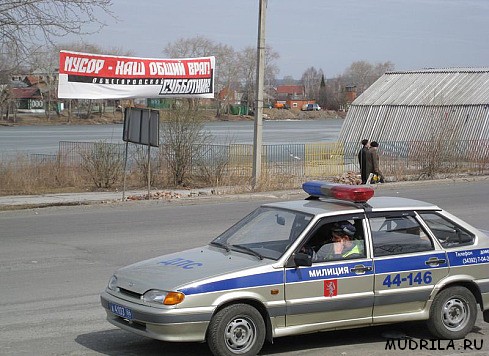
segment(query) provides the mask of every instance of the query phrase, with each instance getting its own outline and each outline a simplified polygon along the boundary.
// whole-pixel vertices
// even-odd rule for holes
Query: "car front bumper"
[[[112,324],[122,329],[147,337],[163,341],[178,342],[198,342],[205,341],[206,331],[212,315],[212,311],[199,309],[197,310],[173,309],[161,309],[134,303],[116,297],[104,291],[101,295],[101,304],[105,308],[107,315],[107,320]],[[132,313],[132,319],[127,319],[115,314],[110,310],[109,303],[116,304],[131,309]]]

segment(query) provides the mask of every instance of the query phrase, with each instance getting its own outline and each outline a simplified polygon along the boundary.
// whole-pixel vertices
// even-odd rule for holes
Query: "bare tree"
[[[321,83],[321,81],[324,76],[322,69],[317,70],[315,67],[309,67],[303,74],[301,79],[305,89],[305,94],[306,98],[311,99],[319,100],[319,94]]]
[[[216,79],[216,85],[215,87],[218,94],[224,89],[227,94],[222,99],[222,103],[220,96],[217,96],[218,102],[217,116],[221,115],[221,107],[224,107],[224,111],[228,113],[231,104],[235,103],[230,101],[238,98],[233,94],[238,92],[240,87],[239,76],[239,68],[236,64],[237,60],[237,54],[231,46],[222,45],[217,48],[216,59],[218,67]]]
[[[181,38],[172,43],[168,43],[164,49],[163,52],[167,55],[173,58],[189,58],[205,56],[210,56],[215,55],[215,49],[216,45],[213,41],[202,36],[198,36],[191,38]]]
[[[198,36],[193,38],[181,39],[167,45],[164,50],[165,55],[174,58],[183,58],[209,56],[216,56],[216,61],[217,73],[215,79],[215,87],[218,92],[225,88],[231,91],[237,91],[241,87],[244,92],[242,99],[250,104],[253,103],[256,72],[256,48],[248,47],[240,52],[236,52],[232,47],[225,45],[216,43],[202,36]],[[279,56],[277,52],[273,51],[271,47],[267,45],[265,56],[265,81],[270,84],[275,81],[275,78],[279,70],[275,62]]]
[[[293,85],[298,84],[298,80],[294,79],[293,76],[289,75],[287,75],[282,78],[282,83],[285,85]]]
[[[57,57],[57,61],[59,62],[59,51],[64,50],[78,52],[82,52],[94,54],[105,54],[119,56],[134,56],[134,51],[130,50],[126,50],[120,47],[111,47],[103,48],[96,44],[84,42],[70,42],[66,43],[62,43],[52,47],[51,51],[55,53]]]
[[[249,105],[254,103],[255,93],[255,86],[257,63],[257,52],[255,47],[247,47],[238,54],[239,61],[239,66],[241,69],[241,73],[240,77],[244,90],[243,98]],[[265,82],[269,87],[273,81],[274,83],[279,70],[275,61],[279,58],[279,54],[273,50],[271,46],[266,45],[265,52]]]
[[[394,64],[391,62],[379,63],[375,65],[370,63],[366,61],[358,61],[352,63],[349,68],[346,69],[343,76],[346,81],[349,81],[344,85],[355,85],[359,93],[363,92],[365,90],[374,82],[381,76],[386,72],[394,69]]]
[[[243,91],[243,95],[241,99],[250,107],[254,106],[253,105],[255,95],[254,94],[256,75],[256,68],[257,64],[256,49],[252,47],[248,47],[241,51],[238,56],[239,60],[238,60],[240,71],[240,78],[242,85]]]
[[[79,52],[83,52],[97,54],[107,54],[125,56],[130,56],[134,54],[130,51],[126,51],[120,48],[102,48],[97,45],[89,43],[73,42],[57,45],[47,45],[43,47],[34,47],[29,50],[29,56],[25,62],[28,67],[28,72],[33,75],[38,77],[43,83],[43,89],[42,93],[45,104],[45,114],[49,120],[53,108],[60,117],[58,98],[57,95],[57,75],[59,71],[59,54],[60,50],[67,50]],[[91,111],[94,101],[92,100],[85,101],[87,109],[87,119],[92,115]],[[71,99],[68,100],[68,121],[72,119]],[[101,109],[100,114],[104,113],[102,108],[105,108],[106,100],[101,99],[97,101]]]
[[[96,32],[105,25],[96,14],[101,12],[114,17],[110,9],[113,0],[0,0],[0,53],[8,52],[14,57],[11,59],[18,59],[29,52],[32,46],[53,43],[54,39],[70,34],[82,35]],[[86,30],[88,24],[92,29],[95,24],[95,29],[91,31]]]
[[[99,20],[96,14],[104,13],[115,18],[110,10],[113,0],[0,0],[0,77],[2,77],[3,91],[9,91],[10,77],[13,72],[17,72],[26,67],[27,59],[35,52],[47,45],[52,45],[55,39],[70,34],[80,35],[94,33],[105,25]],[[4,94],[0,103],[3,109],[10,105]],[[59,62],[57,60],[44,66],[47,72],[51,73],[53,64]],[[86,31],[87,24],[94,30]]]
[[[43,82],[43,86],[39,86],[44,103],[45,114],[48,120],[51,118],[51,112],[54,107],[59,115],[57,99],[57,78],[59,63],[59,53],[47,50],[42,51],[39,47],[36,47],[30,51],[29,56],[26,62],[29,66],[29,72],[31,75],[36,76],[39,84]]]
[[[211,40],[201,36],[190,38],[183,38],[171,43],[167,44],[163,51],[165,55],[171,58],[188,58],[214,56],[216,57],[216,65],[218,69],[216,72],[214,85],[216,92],[220,92],[224,87],[229,92],[238,89],[239,82],[238,77],[237,55],[233,48],[227,45],[220,44],[216,43]],[[189,100],[193,103],[193,107],[197,107],[194,100]],[[218,105],[218,110],[217,115],[220,115],[220,105]],[[225,102],[224,105],[229,105],[229,102]]]
[[[163,142],[164,154],[169,166],[172,177],[175,185],[179,186],[184,184],[190,172],[194,160],[198,159],[198,155],[200,151],[199,146],[209,143],[210,137],[206,130],[204,132],[204,120],[200,112],[184,106],[183,102],[179,102],[174,109],[167,111],[162,119],[162,124],[160,128],[161,140]]]
[[[389,61],[382,63],[378,63],[374,66],[373,73],[376,77],[377,78],[378,78],[384,74],[389,71],[393,71],[395,68],[395,67],[394,63],[393,63]]]

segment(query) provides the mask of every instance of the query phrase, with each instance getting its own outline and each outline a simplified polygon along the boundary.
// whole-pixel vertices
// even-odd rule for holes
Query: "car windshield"
[[[211,242],[212,245],[222,248],[226,250],[231,250],[256,256],[258,258],[279,259],[290,245],[295,241],[312,219],[313,216],[305,213],[268,207],[260,207],[247,216]]]

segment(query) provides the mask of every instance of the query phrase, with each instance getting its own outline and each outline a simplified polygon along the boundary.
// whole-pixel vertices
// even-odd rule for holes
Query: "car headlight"
[[[108,283],[108,289],[113,291],[117,291],[117,278],[114,274],[110,279]]]
[[[185,296],[182,292],[172,292],[157,290],[150,290],[143,294],[143,299],[145,302],[157,304],[162,305],[175,305],[180,303],[184,300]]]

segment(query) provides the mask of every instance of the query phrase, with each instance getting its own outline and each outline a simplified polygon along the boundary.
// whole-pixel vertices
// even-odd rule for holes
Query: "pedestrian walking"
[[[367,172],[369,178],[372,173],[371,183],[375,183],[379,182],[382,183],[384,182],[384,178],[379,165],[378,142],[373,141],[370,143],[370,147],[367,152],[366,160]],[[369,180],[367,177],[367,182]]]
[[[367,165],[366,161],[367,159],[367,155],[369,147],[369,140],[364,138],[361,142],[362,146],[358,154],[358,158],[359,162],[361,177],[361,184],[366,184],[368,178]]]

